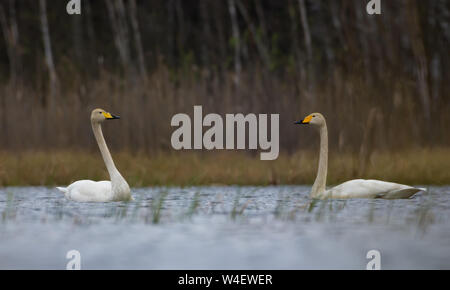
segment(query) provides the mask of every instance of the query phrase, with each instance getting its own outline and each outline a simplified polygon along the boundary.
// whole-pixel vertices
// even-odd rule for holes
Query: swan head
[[[311,125],[319,127],[325,125],[325,118],[322,114],[318,113],[313,113],[311,114],[310,114],[303,119],[299,121],[295,122],[295,124],[307,125]]]
[[[110,113],[105,111],[105,110],[98,108],[96,109],[94,109],[91,114],[91,122],[94,123],[101,123],[106,120],[120,119],[120,117],[118,116],[113,115]]]

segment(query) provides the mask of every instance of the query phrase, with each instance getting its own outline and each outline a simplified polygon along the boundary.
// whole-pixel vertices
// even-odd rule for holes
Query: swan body
[[[328,136],[326,122],[324,116],[319,113],[313,113],[304,118],[303,120],[296,122],[296,124],[309,124],[318,129],[320,133],[320,151],[318,173],[310,194],[312,198],[322,199],[333,198],[339,199],[352,198],[372,198],[395,199],[408,198],[420,191],[424,191],[427,189],[421,188],[416,188],[411,186],[390,182],[375,180],[371,180],[357,179],[348,181],[327,190],[326,187],[327,167],[328,159]]]
[[[61,187],[57,187],[60,191],[64,193],[65,197],[69,199],[81,202],[101,202],[107,200],[112,200],[111,183],[110,181],[98,181],[98,182],[90,180],[80,180],[70,184],[67,188]]]
[[[337,198],[341,199],[348,198],[372,198],[395,199],[408,198],[418,192],[425,189],[421,188],[417,188],[406,185],[390,182],[375,180],[354,179],[356,180],[351,180],[329,189],[325,191],[322,198]]]
[[[116,168],[103,136],[100,124],[105,120],[116,119],[120,118],[110,114],[101,109],[96,109],[92,111],[91,118],[91,122],[93,131],[110,177],[111,181],[103,181],[81,180],[74,182],[67,187],[57,187],[57,189],[64,193],[65,197],[71,200],[79,202],[99,202],[122,201],[128,201],[133,200],[131,195],[129,185]]]

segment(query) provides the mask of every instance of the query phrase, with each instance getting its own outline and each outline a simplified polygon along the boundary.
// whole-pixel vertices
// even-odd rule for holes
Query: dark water
[[[409,200],[346,200],[312,201],[308,198],[309,186],[284,186],[262,187],[215,186],[211,187],[171,188],[133,188],[134,203],[78,203],[66,200],[55,188],[35,187],[13,187],[0,189],[0,269],[66,269],[66,253],[73,248],[81,253],[81,269],[365,269],[368,262],[366,255],[369,250],[376,249],[381,253],[381,269],[450,269],[450,187],[429,187],[428,193],[420,193]]]

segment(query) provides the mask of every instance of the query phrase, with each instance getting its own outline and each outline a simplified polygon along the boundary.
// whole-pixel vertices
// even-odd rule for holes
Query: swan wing
[[[100,181],[96,182],[91,180],[81,180],[73,183],[66,188],[65,194],[67,198],[74,201],[83,202],[104,202],[111,201],[112,197],[111,182],[109,181]]]
[[[375,180],[355,179],[357,180],[350,180],[328,190],[325,193],[327,197],[336,198],[381,198],[388,199],[407,198],[424,189],[420,188],[417,188],[406,185],[390,182]]]

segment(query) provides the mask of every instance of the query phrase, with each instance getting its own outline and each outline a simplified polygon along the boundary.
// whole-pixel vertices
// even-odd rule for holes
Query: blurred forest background
[[[389,174],[386,167],[395,159],[388,156],[382,164],[380,154],[411,154],[398,157],[403,163],[390,167],[392,179],[401,171],[408,173],[421,167],[414,180],[398,177],[396,181],[450,182],[450,176],[433,165],[450,161],[450,112],[449,79],[450,2],[445,0],[381,0],[382,15],[366,14],[367,0],[221,0],[81,0],[82,15],[68,15],[65,8],[69,1],[43,0],[1,0],[0,7],[0,178],[4,184],[38,184],[63,183],[77,177],[103,177],[104,171],[90,127],[89,116],[93,108],[100,107],[122,116],[121,120],[104,126],[106,140],[114,152],[121,152],[122,167],[141,176],[164,170],[176,173],[183,169],[163,166],[161,154],[174,154],[170,144],[172,115],[181,112],[193,114],[193,105],[202,105],[204,113],[280,113],[280,153],[298,157],[294,164],[313,162],[318,154],[318,134],[312,130],[294,126],[293,122],[312,112],[321,111],[327,118],[330,136],[330,158],[349,156],[347,161],[335,161],[338,173],[331,181],[358,175],[374,177],[371,173]],[[218,167],[217,175],[205,176],[215,171],[201,166],[184,168],[195,176],[189,176],[180,183],[220,182],[261,183],[263,179],[273,183],[309,182],[314,178],[315,164],[304,174],[290,163],[292,158],[284,157],[277,161],[278,167],[285,159],[288,169],[275,169],[276,165],[262,166],[259,178],[244,178],[250,162],[239,171],[230,160],[228,170],[242,174],[242,180],[233,179]],[[138,162],[147,158],[150,165],[152,156],[160,156],[159,167],[149,168]],[[69,169],[80,162],[99,167],[99,171]],[[171,183],[170,178],[166,176],[143,183]],[[404,164],[421,155],[423,163]],[[209,157],[214,165],[218,155],[226,160],[221,152]],[[300,153],[299,149],[312,151],[311,156]],[[291,175],[278,178],[279,170]],[[170,165],[184,163],[175,158]],[[254,152],[244,155],[256,159]]]

